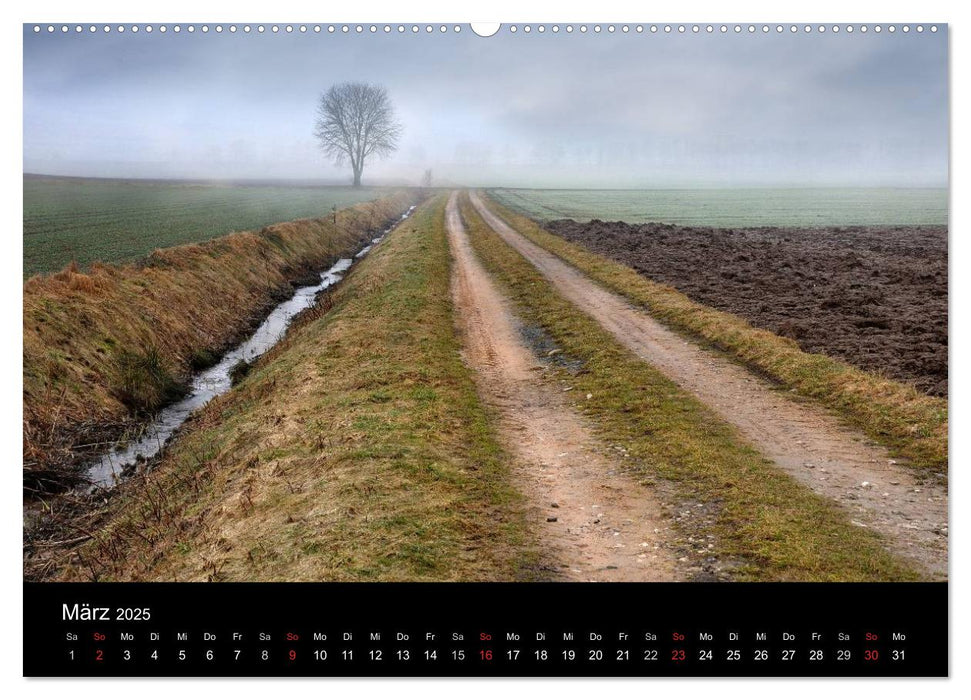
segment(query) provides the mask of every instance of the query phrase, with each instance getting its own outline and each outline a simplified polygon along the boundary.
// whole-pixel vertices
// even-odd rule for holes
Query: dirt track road
[[[947,491],[943,485],[917,482],[910,471],[894,462],[885,449],[869,442],[862,434],[843,426],[824,410],[796,401],[737,364],[685,340],[618,295],[608,292],[567,263],[522,236],[486,207],[477,193],[471,193],[472,204],[491,228],[541,272],[563,296],[593,318],[625,346],[704,402],[781,468],[817,492],[840,503],[857,526],[871,528],[883,535],[891,552],[906,557],[935,577],[947,576]]]
[[[570,407],[562,393],[541,379],[542,367],[524,345],[508,305],[472,251],[457,208],[457,194],[451,194],[446,211],[448,235],[453,257],[452,292],[465,349],[465,361],[475,370],[480,396],[500,414],[500,436],[515,458],[513,475],[529,502],[528,516],[531,528],[543,544],[548,563],[557,569],[556,578],[585,581],[668,581],[678,579],[675,553],[664,543],[670,527],[661,516],[662,509],[655,495],[623,474],[621,464],[592,435],[582,416]]]

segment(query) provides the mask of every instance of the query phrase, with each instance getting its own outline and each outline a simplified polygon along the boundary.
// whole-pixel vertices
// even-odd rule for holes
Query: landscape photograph
[[[23,577],[26,582],[931,582],[948,580],[948,287],[949,199],[948,33],[946,25],[826,25],[504,24],[483,32],[469,25],[225,24],[23,25]]]

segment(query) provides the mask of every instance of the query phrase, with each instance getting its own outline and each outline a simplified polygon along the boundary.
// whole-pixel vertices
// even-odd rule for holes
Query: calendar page
[[[948,433],[949,33],[947,23],[610,22],[460,23],[101,22],[23,24],[23,563],[25,676],[632,676],[948,676]]]

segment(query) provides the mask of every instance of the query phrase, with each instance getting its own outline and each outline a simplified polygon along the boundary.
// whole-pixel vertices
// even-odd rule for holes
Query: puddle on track
[[[357,260],[362,258],[396,226],[415,210],[413,205],[391,226],[360,250],[353,258],[341,258],[330,268],[320,274],[320,283],[298,288],[292,297],[275,307],[263,322],[249,338],[223,356],[218,363],[193,377],[186,397],[160,411],[138,438],[114,448],[89,465],[86,470],[86,478],[93,487],[110,488],[123,478],[127,470],[141,460],[147,460],[158,454],[176,431],[190,415],[230,389],[232,369],[241,361],[252,362],[276,345],[284,336],[295,316],[313,305],[318,294],[341,280],[344,274]]]

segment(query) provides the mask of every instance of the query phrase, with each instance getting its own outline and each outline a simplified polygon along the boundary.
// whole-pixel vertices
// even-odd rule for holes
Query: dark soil
[[[905,227],[762,228],[722,229],[655,224],[632,225],[622,222],[555,220],[543,224],[553,233],[631,267],[655,281],[671,285],[696,301],[741,316],[754,325],[796,340],[804,350],[836,357],[860,368],[910,383],[928,394],[946,397],[948,372],[947,228],[940,226]]]

